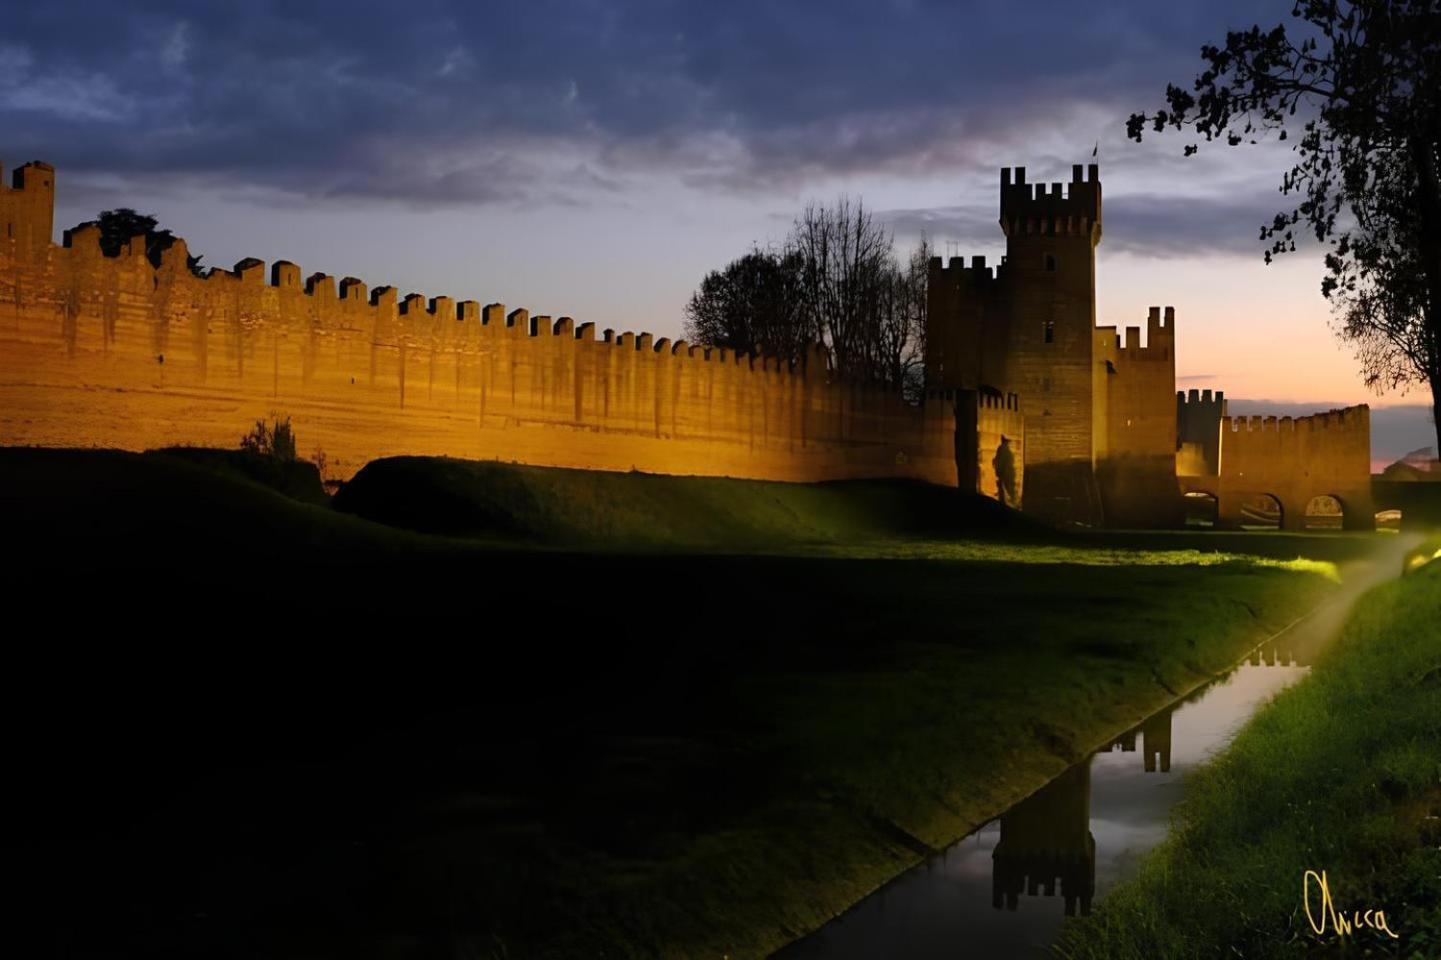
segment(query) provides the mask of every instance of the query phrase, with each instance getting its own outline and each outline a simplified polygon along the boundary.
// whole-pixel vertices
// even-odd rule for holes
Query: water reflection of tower
[[[1068,916],[1075,916],[1078,904],[1083,915],[1090,912],[1095,883],[1095,842],[1089,830],[1090,794],[1090,762],[1079,763],[1042,789],[1001,816],[1000,838],[993,854],[993,907],[1015,910],[1023,888],[1028,896],[1036,896],[1043,888],[1045,896],[1054,896],[1058,880]]]
[[[1145,721],[1138,727],[1130,730],[1119,736],[1106,748],[1107,752],[1118,749],[1123,752],[1135,752],[1138,734],[1142,737],[1143,764],[1145,772],[1169,772],[1171,765],[1171,749],[1172,745],[1171,728],[1172,715],[1177,705],[1173,704]]]
[[[1171,723],[1174,707],[1170,707],[1153,716],[1144,722],[1141,729],[1143,740],[1143,762],[1145,772],[1156,772],[1158,765],[1160,772],[1169,772],[1171,765]]]

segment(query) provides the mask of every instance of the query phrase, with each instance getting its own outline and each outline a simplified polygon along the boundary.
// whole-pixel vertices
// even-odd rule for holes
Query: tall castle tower
[[[1006,254],[993,274],[983,257],[974,257],[969,267],[958,257],[947,266],[935,258],[930,266],[926,370],[931,389],[1018,394],[1025,417],[1026,510],[1050,517],[1101,523],[1101,501],[1094,479],[1097,421],[1095,410],[1095,249],[1102,235],[1101,188],[1097,164],[1073,167],[1070,184],[1027,184],[1025,167],[1001,170],[999,223],[1006,237]]]
[[[1001,170],[1000,224],[1008,242],[1004,270],[1009,312],[1008,361],[1005,365],[1006,390],[1021,395],[1026,424],[1027,508],[1042,515],[1098,523],[1102,520],[1093,470],[1096,452],[1094,331],[1095,327],[1095,250],[1102,233],[1101,190],[1097,165],[1091,164],[1084,180],[1082,166],[1073,166],[1071,183],[1027,184],[1025,167]]]
[[[1095,252],[1102,235],[1102,193],[1097,164],[1073,166],[1070,183],[1029,184],[1023,167],[1001,170],[999,223],[1006,238],[1006,254],[994,272],[975,256],[969,267],[958,257],[946,265],[934,258],[930,266],[926,369],[929,388],[946,392],[1017,395],[1024,424],[1024,510],[1052,519],[1099,523],[1151,525],[1169,522],[1175,503],[1174,310],[1152,308],[1145,327],[1097,327],[1095,309],[1096,279]]]

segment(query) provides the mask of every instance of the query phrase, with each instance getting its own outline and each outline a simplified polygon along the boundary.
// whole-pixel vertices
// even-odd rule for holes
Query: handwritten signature
[[[1326,873],[1307,869],[1303,876],[1303,901],[1307,918],[1312,929],[1318,936],[1326,933],[1328,926],[1338,936],[1347,936],[1357,929],[1367,927],[1381,931],[1393,939],[1399,939],[1398,935],[1389,928],[1384,911],[1372,909],[1350,911],[1349,919],[1345,910],[1338,911],[1333,901]],[[1313,885],[1315,894],[1319,895],[1319,921],[1313,910]]]

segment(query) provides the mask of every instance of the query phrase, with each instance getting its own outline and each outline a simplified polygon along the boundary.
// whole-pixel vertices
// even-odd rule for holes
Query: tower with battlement
[[[41,254],[52,243],[55,175],[53,167],[45,163],[33,161],[15,169],[9,187],[3,184],[3,168],[0,168],[0,240],[12,249],[20,249],[33,256]]]
[[[992,391],[1019,396],[1025,416],[1026,510],[1053,519],[1150,525],[1172,520],[1174,497],[1147,494],[1174,467],[1175,425],[1170,402],[1174,388],[1174,308],[1152,308],[1146,327],[1096,327],[1095,249],[1102,236],[1102,191],[1097,164],[1073,166],[1069,183],[1028,184],[1025,167],[1001,170],[999,224],[1006,239],[1006,254],[993,270],[982,257],[930,262],[926,371],[930,384],[937,389]]]
[[[1219,426],[1221,419],[1228,415],[1224,391],[1190,389],[1189,393],[1176,392],[1177,449],[1177,476],[1204,476],[1218,474],[1220,462],[1220,441]]]

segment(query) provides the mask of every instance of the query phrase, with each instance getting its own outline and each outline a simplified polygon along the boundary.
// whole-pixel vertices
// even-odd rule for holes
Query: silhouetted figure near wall
[[[997,482],[997,497],[1003,505],[1014,507],[1018,506],[1015,487],[1016,480],[1014,455],[1009,443],[1009,439],[1003,435],[992,462]]]

